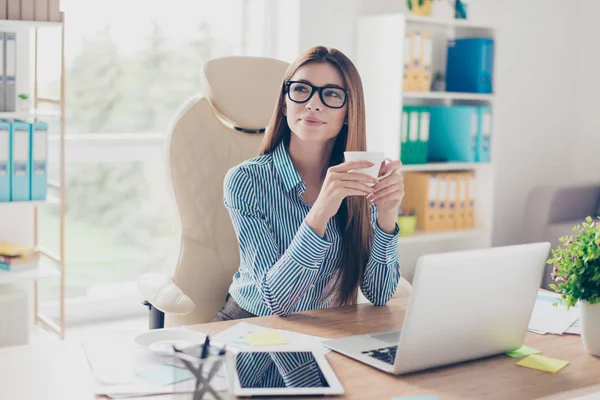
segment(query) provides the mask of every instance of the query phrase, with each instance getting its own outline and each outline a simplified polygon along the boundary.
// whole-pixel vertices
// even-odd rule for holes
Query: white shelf
[[[495,29],[493,26],[485,24],[475,23],[469,20],[459,19],[442,19],[438,18],[421,16],[417,16],[410,14],[405,14],[407,23],[429,24],[447,27],[469,28],[474,29],[482,29],[491,30]]]
[[[28,118],[32,116],[32,114],[28,112],[24,111],[25,112],[0,112],[0,119],[19,119]]]
[[[428,92],[420,92],[416,91],[412,92],[403,92],[403,97],[406,99],[425,99],[448,100],[459,100],[482,101],[492,102],[495,99],[493,94],[465,93],[457,92],[438,92],[434,91]]]
[[[59,204],[58,198],[53,197],[49,196],[46,200],[22,201],[0,202],[0,209],[5,208],[16,207],[14,208],[21,207],[27,207],[42,206],[52,204]]]
[[[56,117],[60,116],[60,111],[44,110],[39,110],[37,111],[29,111],[6,112],[0,112],[0,119],[25,119],[35,117]]]
[[[487,163],[471,162],[446,162],[444,163],[411,164],[402,166],[402,171],[406,172],[425,171],[451,171],[470,170],[474,170],[488,167],[492,164]]]
[[[4,30],[9,29],[18,29],[40,27],[58,27],[62,25],[62,22],[33,21],[15,20],[0,20],[0,28]]]
[[[477,237],[488,234],[484,229],[467,229],[463,230],[459,230],[440,232],[417,232],[410,236],[399,236],[399,245],[408,244],[433,242],[437,242],[445,240],[456,240],[477,238]]]
[[[60,276],[60,272],[57,268],[43,262],[41,262],[38,268],[17,272],[0,270],[0,284],[4,284],[11,283],[29,281],[35,281],[41,279]]]

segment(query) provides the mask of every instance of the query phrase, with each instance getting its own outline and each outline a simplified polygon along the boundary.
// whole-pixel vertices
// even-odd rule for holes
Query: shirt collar
[[[296,170],[286,149],[283,141],[281,141],[273,152],[273,159],[275,167],[287,193],[297,186],[304,183]]]

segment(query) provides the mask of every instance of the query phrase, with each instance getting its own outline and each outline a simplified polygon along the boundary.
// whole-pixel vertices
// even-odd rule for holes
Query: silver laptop
[[[539,243],[426,255],[418,259],[413,282],[413,289],[401,330],[375,333],[325,341],[324,345],[335,351],[387,372],[398,375],[499,354],[520,347],[523,343],[550,249],[550,242]]]

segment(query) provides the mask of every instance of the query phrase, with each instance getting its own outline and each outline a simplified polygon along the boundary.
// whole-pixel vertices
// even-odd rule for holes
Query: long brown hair
[[[298,69],[307,63],[326,62],[337,68],[342,76],[348,92],[347,111],[347,123],[343,126],[336,139],[331,156],[331,166],[344,162],[344,151],[366,151],[365,109],[362,82],[355,66],[343,53],[336,49],[319,46],[315,46],[302,53],[296,61],[289,66],[284,76],[281,91],[261,146],[260,155],[272,153],[282,140],[288,146],[291,133],[284,114],[285,98],[284,83],[291,79]],[[371,249],[373,234],[370,218],[370,205],[364,197],[350,196],[343,201],[335,217],[342,236],[342,254],[340,262],[332,275],[333,282],[327,285],[334,292],[333,305],[356,304],[359,284],[362,282],[364,271]]]

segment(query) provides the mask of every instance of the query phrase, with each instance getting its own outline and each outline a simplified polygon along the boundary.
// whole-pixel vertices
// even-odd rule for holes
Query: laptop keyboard
[[[387,347],[367,351],[363,351],[362,354],[375,358],[389,364],[393,365],[396,356],[397,346],[393,346]]]

